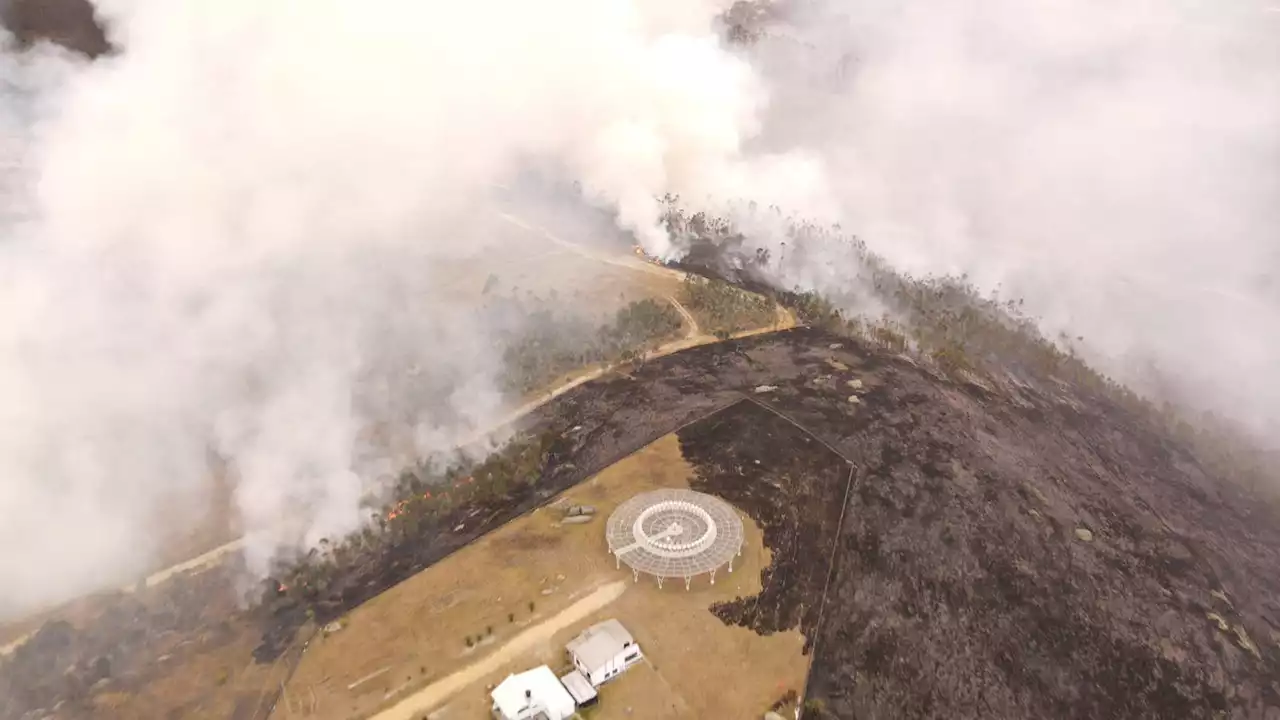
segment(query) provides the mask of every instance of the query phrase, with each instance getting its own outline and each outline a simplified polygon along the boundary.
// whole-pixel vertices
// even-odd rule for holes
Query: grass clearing
[[[716,586],[699,577],[689,592],[676,582],[659,589],[651,579],[632,584],[629,572],[615,568],[602,536],[605,519],[616,505],[640,491],[665,487],[688,487],[691,471],[674,436],[667,436],[564,494],[547,507],[512,522],[348,614],[341,632],[316,638],[286,689],[291,701],[278,707],[274,718],[365,718],[466,667],[482,664],[484,669],[442,704],[413,708],[423,714],[444,708],[441,718],[482,717],[489,703],[487,689],[507,675],[545,662],[558,670],[565,664],[563,645],[587,625],[612,616],[622,621],[642,645],[649,661],[604,687],[594,718],[675,718],[748,717],[760,714],[789,689],[799,689],[808,666],[799,632],[783,632],[764,637],[744,628],[727,626],[707,610],[711,604],[758,592],[761,567],[770,561],[758,528],[744,516],[745,545],[733,574],[718,574]],[[496,663],[484,663],[520,635],[555,616],[598,589],[626,579],[627,590],[609,605]],[[558,525],[559,508],[578,503],[596,506],[597,518],[586,525]]]

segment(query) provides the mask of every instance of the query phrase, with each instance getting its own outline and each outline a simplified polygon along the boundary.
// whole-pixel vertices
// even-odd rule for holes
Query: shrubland
[[[704,278],[689,274],[682,284],[678,299],[695,317],[701,330],[723,340],[736,333],[773,326],[777,321],[774,300],[768,297],[736,287],[722,280]]]
[[[607,322],[598,322],[578,314],[564,313],[552,299],[510,297],[492,300],[488,310],[501,316],[518,318],[500,338],[504,371],[503,384],[506,391],[515,395],[524,395],[545,387],[556,379],[574,371],[594,365],[630,361],[654,350],[681,333],[682,323],[680,313],[664,301],[647,298],[625,304]]]

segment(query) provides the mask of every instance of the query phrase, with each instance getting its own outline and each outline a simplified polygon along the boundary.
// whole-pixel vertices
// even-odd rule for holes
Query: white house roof
[[[601,666],[612,660],[625,647],[634,643],[632,636],[616,619],[609,619],[588,628],[566,645],[567,650],[578,659],[590,670]]]
[[[532,702],[544,708],[558,708],[567,707],[571,711],[575,704],[573,698],[548,667],[544,665],[522,673],[510,675],[492,691],[491,695],[495,704],[505,716],[514,718],[527,706],[526,691],[530,691]]]

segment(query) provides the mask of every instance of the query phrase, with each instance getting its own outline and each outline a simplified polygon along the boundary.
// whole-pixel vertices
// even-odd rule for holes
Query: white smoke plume
[[[1048,327],[1083,334],[1106,369],[1155,366],[1188,393],[1263,428],[1280,416],[1280,387],[1263,372],[1279,365],[1280,299],[1275,288],[1278,176],[1277,15],[1258,5],[1141,0],[791,3],[788,27],[745,49],[726,50],[715,22],[728,0],[480,0],[464,3],[374,0],[98,0],[122,54],[89,65],[47,50],[2,60],[7,204],[0,270],[0,616],[136,575],[156,550],[149,523],[156,514],[195,518],[209,491],[207,453],[226,456],[238,470],[236,504],[250,537],[249,564],[262,571],[276,554],[356,526],[362,484],[379,458],[361,438],[367,425],[393,420],[413,428],[421,453],[446,445],[457,427],[480,426],[502,410],[491,334],[443,290],[457,266],[524,240],[485,221],[487,189],[531,162],[563,169],[660,257],[678,256],[658,224],[659,196],[676,193],[692,209],[725,212],[753,200],[813,219],[838,221],[908,271],[969,273],[982,286],[1024,296]],[[837,290],[843,276],[841,250],[818,246],[778,281]]]
[[[502,414],[499,353],[485,326],[446,292],[459,261],[479,263],[526,238],[487,219],[487,190],[529,161],[563,167],[647,241],[660,244],[657,198],[669,190],[705,196],[724,171],[747,177],[739,151],[767,98],[751,67],[722,47],[714,29],[718,3],[681,0],[426,3],[397,0],[103,0],[98,7],[122,53],[90,63],[45,48],[3,59],[8,197],[0,269],[0,617],[137,576],[156,556],[155,517],[179,523],[198,518],[210,494],[209,455],[222,456],[236,471],[235,505],[246,532],[249,567],[263,573],[278,554],[358,527],[364,482],[387,469],[363,433],[378,422],[412,426],[420,453],[447,447],[451,439]]]
[[[1280,421],[1280,286],[1280,6],[1258,0],[1227,3],[1160,0],[938,0],[906,4],[869,0],[853,3],[804,0],[787,5],[788,20],[755,45],[753,61],[773,93],[756,146],[804,150],[821,159],[834,209],[829,215],[901,270],[917,274],[968,274],[978,287],[1025,300],[1027,312],[1040,318],[1047,337],[1083,335],[1082,351],[1104,370],[1142,389],[1159,389],[1179,400],[1239,421],[1272,444]],[[833,289],[841,284],[840,248],[806,248],[807,263],[783,280]]]

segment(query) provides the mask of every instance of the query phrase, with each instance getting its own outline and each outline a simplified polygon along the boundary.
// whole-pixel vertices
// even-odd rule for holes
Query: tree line
[[[657,348],[667,341],[679,336],[683,321],[678,311],[664,301],[646,298],[626,303],[605,323],[594,322],[580,314],[558,311],[551,302],[536,300],[522,302],[521,319],[502,337],[503,381],[505,390],[516,395],[526,395],[542,388],[568,373],[594,365],[627,362]],[[503,299],[501,303],[516,303],[515,299]]]

